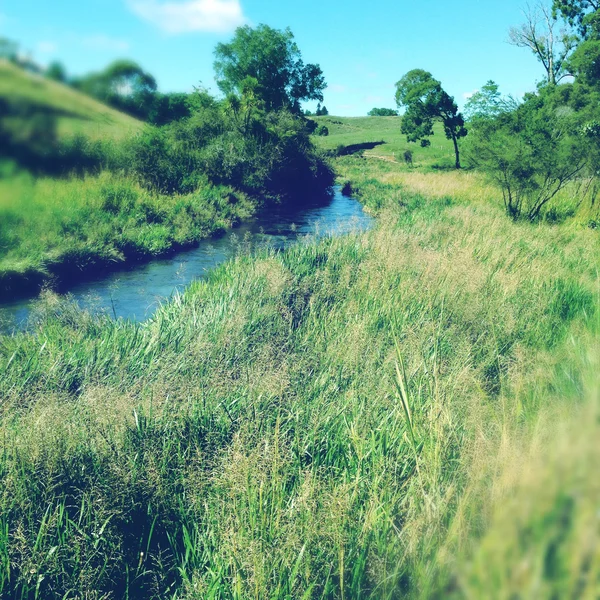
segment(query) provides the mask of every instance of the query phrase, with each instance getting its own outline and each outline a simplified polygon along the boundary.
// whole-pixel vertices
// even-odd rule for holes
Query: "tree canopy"
[[[435,120],[441,121],[447,138],[453,141],[455,153],[455,168],[460,168],[460,159],[458,143],[458,139],[467,135],[467,130],[464,126],[464,119],[452,97],[447,94],[443,89],[440,82],[434,78],[431,73],[421,69],[414,69],[406,74],[401,80],[396,83],[396,104],[405,109],[402,121],[401,131],[406,134],[409,142],[420,141],[422,146],[426,146],[430,144],[428,137],[433,135],[433,125]]]
[[[545,70],[548,83],[553,85],[570,74],[567,69],[568,60],[576,46],[578,39],[569,26],[560,26],[555,12],[541,0],[536,5],[529,7],[525,12],[525,22],[517,27],[512,27],[509,31],[510,43],[518,47],[528,48],[534,54]]]
[[[238,28],[231,42],[218,44],[215,50],[214,68],[218,87],[226,95],[242,95],[250,90],[264,105],[266,110],[287,109],[299,114],[301,110],[301,101],[310,100],[322,101],[326,84],[321,68],[316,64],[304,64],[298,47],[290,30],[281,31],[262,24],[254,29],[248,26]]]
[[[368,116],[397,116],[398,114],[396,110],[388,108],[374,108],[367,112]]]
[[[112,63],[102,72],[91,74],[73,83],[76,87],[100,100],[141,118],[146,118],[154,99],[154,95],[157,89],[157,83],[153,76],[146,72],[134,61],[122,59]]]
[[[600,0],[553,0],[553,13],[555,16],[559,14],[568,21],[570,25],[578,27],[580,33],[584,38],[588,35],[590,27],[597,16],[598,11],[600,11]]]

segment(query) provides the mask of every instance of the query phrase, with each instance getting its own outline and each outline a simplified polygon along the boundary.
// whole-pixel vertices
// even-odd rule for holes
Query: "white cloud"
[[[468,92],[463,93],[462,95],[465,100],[467,100],[474,96],[475,94],[479,92],[478,88],[477,90],[476,88],[474,91]]]
[[[53,42],[47,41],[41,41],[37,43],[37,51],[43,54],[51,54],[56,52],[58,48],[57,44]]]
[[[347,90],[347,86],[339,84],[332,84],[327,87],[328,92],[339,93],[345,93]]]
[[[130,9],[137,15],[167,33],[174,34],[193,32],[228,32],[245,23],[246,19],[239,0],[193,0],[181,1],[137,0],[127,0]]]
[[[125,52],[129,50],[130,44],[125,40],[110,37],[102,34],[85,37],[82,41],[82,45],[88,49],[104,51],[110,51]]]
[[[363,100],[367,103],[382,103],[386,101],[389,101],[389,99],[379,95],[367,95]]]

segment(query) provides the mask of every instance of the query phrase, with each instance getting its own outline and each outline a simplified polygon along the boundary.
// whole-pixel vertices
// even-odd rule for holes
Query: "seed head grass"
[[[137,324],[86,313],[49,292],[40,302],[33,331],[0,338],[1,405],[0,588],[3,598],[268,598],[593,597],[598,585],[597,440],[599,297],[597,232],[584,226],[513,223],[495,203],[447,193],[426,195],[390,179],[395,165],[342,158],[337,168],[379,219],[371,232],[304,240],[282,253],[267,249],[233,258],[162,306],[148,322]]]

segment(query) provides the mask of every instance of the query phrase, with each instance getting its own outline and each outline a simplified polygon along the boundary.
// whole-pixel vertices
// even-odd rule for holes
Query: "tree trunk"
[[[457,139],[455,135],[453,135],[452,138],[454,146],[455,154],[455,166],[456,170],[461,168],[459,151]]]

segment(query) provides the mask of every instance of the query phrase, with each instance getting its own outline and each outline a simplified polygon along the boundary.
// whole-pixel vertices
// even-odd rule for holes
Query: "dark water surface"
[[[175,254],[167,258],[140,264],[132,264],[122,270],[102,275],[96,280],[88,278],[84,281],[69,287],[68,294],[83,308],[105,311],[114,316],[139,321],[145,320],[166,300],[177,290],[181,290],[193,280],[204,277],[208,271],[239,252],[240,246],[249,248],[265,245],[281,250],[303,236],[339,235],[356,230],[365,230],[372,226],[373,219],[364,212],[358,201],[342,195],[336,187],[332,197],[294,210],[287,207],[273,207],[220,238],[201,240],[198,247]],[[28,299],[0,304],[0,332],[6,333],[24,328],[36,300]]]

